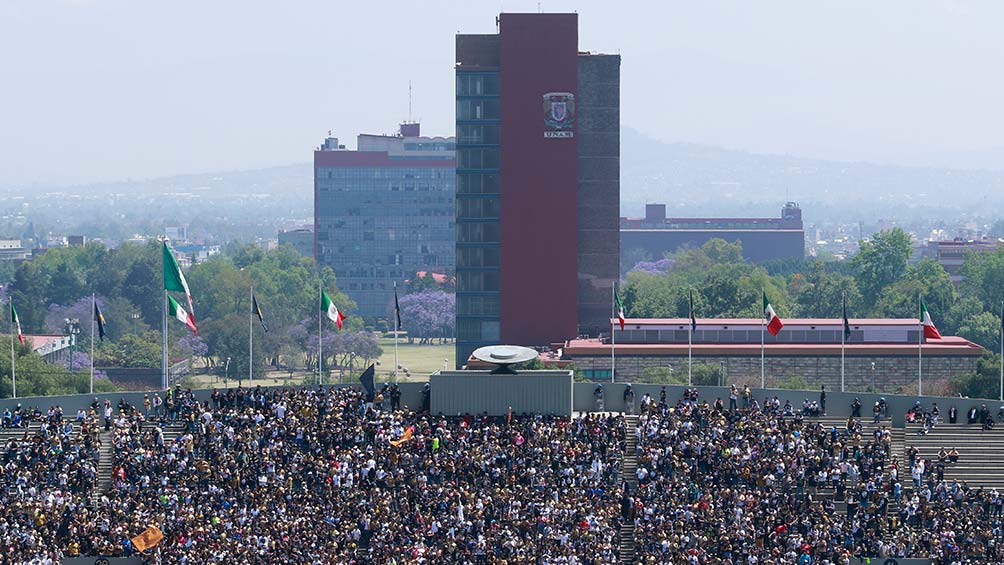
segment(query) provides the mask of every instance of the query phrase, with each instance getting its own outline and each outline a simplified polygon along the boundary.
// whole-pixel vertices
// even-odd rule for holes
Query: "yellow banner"
[[[397,440],[391,440],[390,443],[391,445],[396,447],[411,439],[414,431],[413,426],[409,426],[404,432],[401,438]]]
[[[137,536],[130,540],[139,553],[156,546],[164,537],[163,533],[155,526],[152,526]]]

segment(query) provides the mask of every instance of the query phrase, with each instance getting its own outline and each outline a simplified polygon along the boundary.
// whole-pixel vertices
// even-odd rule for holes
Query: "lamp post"
[[[226,360],[225,367],[225,374],[224,385],[228,387],[228,376],[229,366],[231,359],[232,358],[228,356]]]
[[[872,392],[876,394],[877,391],[875,383],[875,368],[876,366],[875,362],[871,362],[871,384]]]
[[[720,387],[724,386],[727,382],[725,376],[725,365],[724,361],[720,361],[719,384]]]
[[[73,359],[76,341],[76,335],[80,333],[80,327],[79,319],[75,318],[64,318],[65,328],[70,339],[70,352],[69,367],[72,372],[73,368]]]

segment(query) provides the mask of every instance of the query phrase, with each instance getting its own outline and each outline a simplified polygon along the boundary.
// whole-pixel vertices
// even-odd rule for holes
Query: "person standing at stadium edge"
[[[825,385],[821,385],[820,396],[820,402],[819,400],[821,414],[826,416],[826,396]]]
[[[625,411],[626,414],[633,414],[634,410],[634,402],[635,394],[631,383],[628,383],[624,391],[623,396]]]

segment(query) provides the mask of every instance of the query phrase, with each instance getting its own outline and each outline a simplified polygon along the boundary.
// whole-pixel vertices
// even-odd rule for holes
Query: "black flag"
[[[105,330],[104,326],[105,320],[96,302],[95,301],[93,316],[97,326],[99,338],[102,342],[105,336]]]
[[[252,304],[254,312],[257,316],[262,327],[264,332],[268,334],[268,327],[264,321],[262,312],[258,304],[256,299],[256,295],[252,291],[252,298],[253,304]]]
[[[375,365],[371,364],[359,377],[359,381],[367,393],[366,396],[366,402],[373,402],[375,395],[375,385],[374,381],[375,373]]]
[[[691,328],[692,332],[696,331],[697,326],[693,295],[693,291],[691,288],[689,299],[689,313]]]
[[[847,314],[846,300],[845,296],[842,296],[842,307],[843,325],[843,329],[845,341],[850,338],[851,334],[851,330]]]
[[[403,329],[403,325],[401,321],[400,308],[399,304],[396,283],[394,288],[395,308],[395,312],[397,323],[397,331]]]

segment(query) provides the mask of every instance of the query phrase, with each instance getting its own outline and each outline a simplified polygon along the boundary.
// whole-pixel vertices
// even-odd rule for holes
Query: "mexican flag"
[[[941,339],[942,337],[932,320],[923,299],[920,299],[920,321],[923,327],[923,331],[925,339]]]
[[[776,314],[768,300],[764,291],[763,296],[763,303],[764,317],[767,323],[767,330],[771,335],[776,336],[780,331],[784,325],[780,318]]]
[[[186,325],[192,330],[194,335],[197,335],[197,330],[193,319],[178,303],[173,297],[168,296],[169,306],[169,315],[175,318]]]
[[[192,298],[187,282],[182,272],[178,263],[166,242],[162,242],[164,277],[164,284],[165,290],[170,291],[181,292],[185,295],[189,309],[189,315],[194,329],[194,310]]]
[[[320,310],[324,312],[331,321],[335,322],[339,330],[342,329],[345,316],[344,314],[340,312],[326,292],[322,290]]]
[[[18,315],[12,301],[10,302],[11,322],[13,327],[16,327],[17,335],[19,342],[24,346],[25,340],[22,331],[21,326]]]
[[[616,307],[618,320],[622,331],[624,330],[625,326],[626,319],[624,313],[624,308],[618,293],[616,292],[616,288],[615,286],[614,296]]]

